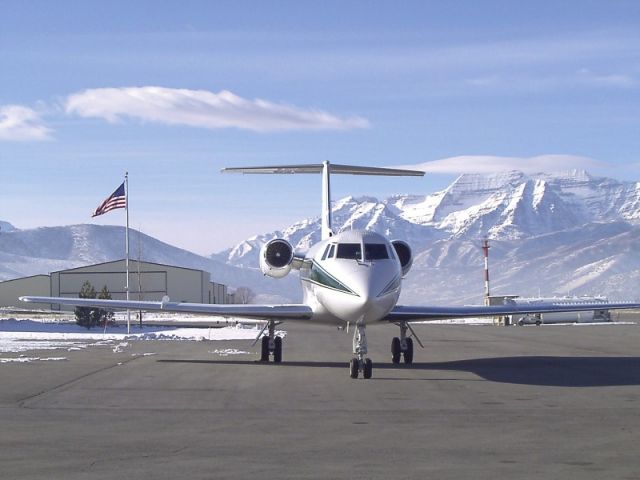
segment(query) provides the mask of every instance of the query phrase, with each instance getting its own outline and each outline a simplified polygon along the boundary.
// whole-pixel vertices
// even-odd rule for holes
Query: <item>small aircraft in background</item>
[[[261,339],[261,360],[279,363],[282,359],[282,338],[275,334],[275,326],[284,321],[297,321],[353,328],[353,356],[349,363],[350,377],[356,379],[361,373],[364,378],[372,378],[373,364],[368,356],[366,326],[394,323],[399,327],[399,335],[393,338],[391,344],[391,359],[394,364],[413,362],[414,352],[413,337],[423,347],[410,322],[473,317],[535,314],[539,313],[640,308],[640,303],[602,303],[564,304],[542,303],[527,305],[471,306],[449,307],[396,305],[401,293],[402,280],[411,269],[413,258],[410,246],[402,240],[392,240],[372,231],[352,230],[335,233],[332,225],[330,185],[331,174],[402,176],[424,176],[423,171],[331,164],[327,161],[320,164],[227,168],[222,173],[265,174],[322,174],[322,187],[321,240],[305,252],[296,252],[287,240],[279,238],[267,242],[260,251],[260,268],[263,274],[275,278],[281,278],[298,269],[303,292],[303,302],[299,304],[257,305],[227,305],[171,302],[166,296],[161,302],[82,299],[77,298],[24,296],[20,299],[26,302],[48,303],[84,307],[91,306],[100,308],[195,313],[266,320],[265,327],[258,337],[267,332]],[[175,319],[162,324],[207,327],[207,321]]]

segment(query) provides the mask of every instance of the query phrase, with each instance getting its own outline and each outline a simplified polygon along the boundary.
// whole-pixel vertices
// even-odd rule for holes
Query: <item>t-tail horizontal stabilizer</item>
[[[265,174],[314,174],[321,173],[323,177],[322,188],[322,239],[326,239],[333,236],[331,212],[330,179],[331,174],[367,175],[374,176],[424,176],[425,172],[421,171],[389,168],[332,164],[325,160],[322,164],[279,165],[275,166],[241,167],[226,168],[222,169],[222,173]]]

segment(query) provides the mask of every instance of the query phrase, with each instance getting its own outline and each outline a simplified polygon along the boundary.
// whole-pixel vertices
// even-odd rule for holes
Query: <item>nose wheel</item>
[[[363,362],[356,357],[353,357],[349,363],[350,377],[357,380],[361,371],[363,375],[363,378],[368,379],[372,378],[372,373],[373,365],[371,359],[365,358]]]
[[[370,379],[372,376],[373,365],[371,359],[366,358],[367,350],[367,346],[365,326],[363,325],[357,325],[354,333],[353,342],[353,352],[356,356],[351,359],[349,363],[350,378],[357,379],[361,371],[364,379]]]

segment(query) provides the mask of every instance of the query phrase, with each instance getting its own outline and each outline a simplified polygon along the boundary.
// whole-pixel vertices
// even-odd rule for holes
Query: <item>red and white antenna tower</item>
[[[485,301],[488,305],[490,293],[489,282],[489,242],[486,237],[483,241],[482,247],[484,258],[484,265],[485,287]]]

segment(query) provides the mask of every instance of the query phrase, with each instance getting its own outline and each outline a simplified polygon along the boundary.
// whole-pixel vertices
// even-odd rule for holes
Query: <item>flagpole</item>
[[[126,281],[125,285],[126,293],[126,300],[129,301],[130,300],[129,277],[129,213],[129,197],[128,176],[128,172],[125,172],[125,207],[126,213],[125,246],[126,258],[125,262],[126,272]],[[130,334],[130,311],[131,310],[127,309],[127,333]]]

